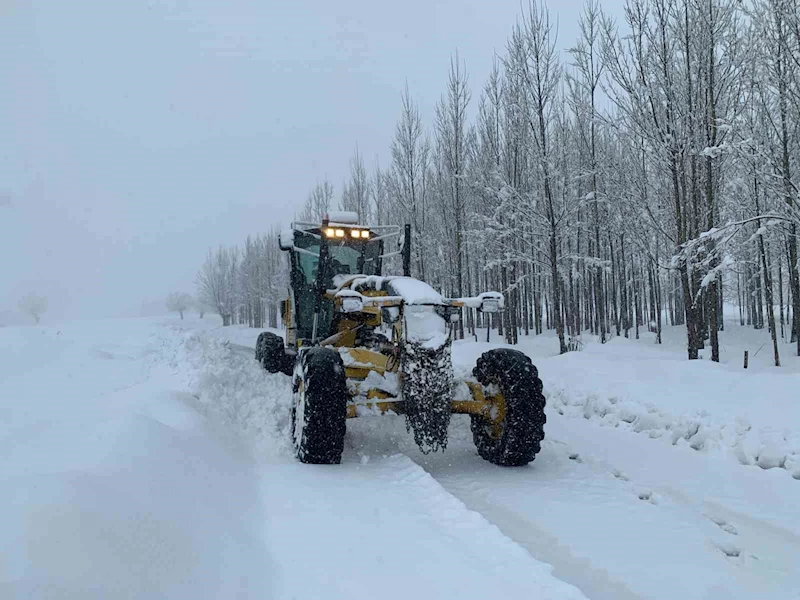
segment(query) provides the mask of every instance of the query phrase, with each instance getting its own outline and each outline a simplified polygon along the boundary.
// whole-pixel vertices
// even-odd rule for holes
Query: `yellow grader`
[[[282,302],[282,319],[286,329],[286,341],[272,332],[262,332],[257,339],[255,357],[267,371],[292,376],[292,438],[297,458],[304,463],[333,464],[341,462],[347,419],[390,414],[405,415],[406,423],[422,453],[445,449],[451,413],[470,414],[472,434],[480,457],[502,466],[522,466],[534,460],[544,436],[545,402],[537,369],[526,355],[509,348],[491,349],[479,357],[470,377],[455,380],[452,363],[452,324],[458,321],[465,306],[489,314],[503,309],[503,295],[490,291],[473,298],[445,298],[426,283],[410,277],[411,249],[410,226],[361,226],[355,213],[340,212],[327,214],[320,223],[297,222],[280,234],[280,248],[288,253],[290,265],[289,298]],[[401,255],[404,276],[381,276],[384,258]],[[388,240],[394,240],[398,250],[384,253]]]

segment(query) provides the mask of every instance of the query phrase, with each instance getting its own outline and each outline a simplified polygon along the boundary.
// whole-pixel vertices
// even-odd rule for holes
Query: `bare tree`
[[[317,182],[310,192],[305,204],[302,212],[299,217],[299,220],[313,222],[321,222],[322,218],[330,210],[334,195],[334,189],[332,184],[326,179],[321,182]]]
[[[395,205],[395,214],[398,221],[411,223],[414,236],[418,239],[425,237],[425,206],[423,189],[425,175],[428,168],[428,146],[424,137],[424,131],[418,108],[411,97],[406,83],[402,97],[401,117],[397,124],[391,147],[392,162],[386,182],[389,193]],[[421,278],[425,279],[425,267],[424,254],[418,244],[412,246],[414,269]]]
[[[170,312],[178,312],[182,320],[184,317],[184,312],[190,308],[193,302],[192,296],[184,292],[171,292],[166,299],[166,306]]]
[[[370,189],[374,211],[374,221],[376,225],[385,225],[389,224],[390,207],[387,188],[387,173],[381,170],[379,163],[376,156],[374,169]]]
[[[236,284],[239,255],[237,248],[226,248],[221,246],[215,251],[209,251],[205,262],[198,273],[196,281],[198,288],[198,298],[216,311],[222,317],[224,326],[232,325],[236,317],[236,311],[238,304]]]
[[[41,317],[48,308],[48,302],[47,298],[34,292],[31,292],[19,300],[19,307],[20,311],[32,317],[37,325],[39,324]]]
[[[455,257],[455,293],[460,297],[464,295],[464,234],[466,218],[466,195],[464,178],[466,174],[467,146],[466,138],[467,130],[467,117],[466,113],[471,97],[466,70],[461,64],[457,53],[451,61],[446,94],[442,98],[436,108],[436,147],[445,188],[444,203],[440,206],[444,209],[443,218],[446,225],[451,216],[454,220],[451,228]],[[463,320],[459,319],[456,331],[460,339],[464,336]]]
[[[360,222],[367,223],[370,221],[372,212],[370,202],[370,184],[361,154],[356,146],[354,153],[350,161],[350,180],[344,185],[340,205],[342,210],[357,212]]]
[[[203,319],[205,314],[208,310],[208,306],[204,303],[198,299],[194,299],[193,305],[198,314],[199,318]]]
[[[553,174],[551,170],[551,137],[554,115],[554,105],[561,75],[561,69],[556,52],[556,40],[547,9],[542,7],[534,0],[530,5],[521,25],[520,37],[524,59],[519,64],[521,68],[520,74],[526,85],[526,100],[528,108],[528,122],[538,164],[538,175],[544,199],[544,212],[548,227],[548,252],[551,280],[552,313],[562,355],[567,351],[561,307],[561,287],[559,277],[559,262],[558,247],[561,218],[554,189]]]
[[[601,225],[599,178],[597,148],[598,126],[597,97],[605,67],[600,49],[601,13],[597,0],[588,0],[579,21],[580,35],[578,42],[570,51],[575,61],[577,76],[568,79],[572,89],[572,102],[575,111],[588,122],[588,127],[581,127],[582,147],[588,148],[588,169],[580,174],[588,180],[588,193],[590,200],[594,234],[592,253],[595,261],[593,293],[596,306],[604,306],[604,273],[600,239]],[[598,311],[598,326],[601,342],[605,342],[607,330],[604,311]]]

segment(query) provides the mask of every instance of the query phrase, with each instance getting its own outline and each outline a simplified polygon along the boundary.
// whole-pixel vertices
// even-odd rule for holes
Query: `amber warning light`
[[[346,237],[347,233],[344,229],[339,228],[327,227],[325,230],[325,236],[329,238],[342,238]],[[370,239],[370,231],[361,229],[351,229],[349,232],[349,237],[356,239]]]

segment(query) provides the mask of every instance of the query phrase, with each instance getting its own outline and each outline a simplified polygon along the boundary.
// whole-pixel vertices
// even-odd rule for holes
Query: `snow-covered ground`
[[[301,466],[292,457],[288,439],[289,378],[262,372],[251,357],[258,331],[240,327],[221,328],[216,318],[87,321],[55,327],[0,328],[0,598],[421,598],[762,599],[800,599],[797,559],[800,549],[800,360],[783,347],[784,369],[769,368],[769,346],[762,349],[745,372],[739,361],[743,348],[754,354],[767,335],[727,324],[724,364],[685,361],[679,330],[667,330],[663,347],[653,346],[651,338],[587,344],[584,351],[555,357],[552,337],[526,338],[520,345],[539,367],[548,400],[547,437],[537,460],[526,468],[503,469],[484,462],[475,454],[466,417],[454,417],[447,452],[424,456],[415,448],[401,417],[350,420],[343,464],[332,467]],[[458,342],[453,352],[457,370],[468,370],[480,353],[497,344]]]

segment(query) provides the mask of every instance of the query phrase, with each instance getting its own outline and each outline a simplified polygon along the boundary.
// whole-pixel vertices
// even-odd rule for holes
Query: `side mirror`
[[[486,313],[495,313],[499,311],[499,300],[491,298],[493,299],[484,299],[481,305],[481,312]]]
[[[480,295],[481,302],[479,310],[483,313],[498,313],[503,307],[503,295],[497,292],[487,292]]]
[[[294,246],[294,231],[290,229],[280,231],[279,242],[279,246],[280,250],[285,251],[291,250]]]

